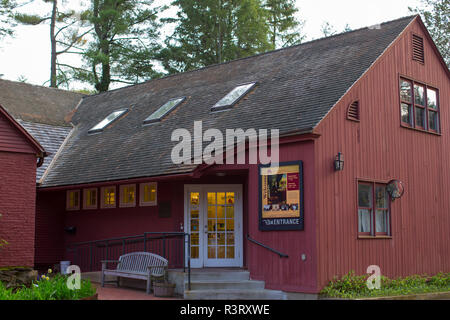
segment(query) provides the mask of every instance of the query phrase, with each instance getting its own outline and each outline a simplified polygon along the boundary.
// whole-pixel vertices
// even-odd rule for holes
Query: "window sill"
[[[422,129],[415,128],[402,123],[401,126],[402,127],[411,130],[419,132],[421,132],[434,135],[437,136],[441,136],[443,135],[439,132],[429,131]]]
[[[392,236],[366,236],[360,235],[362,236],[358,236],[358,239],[363,240],[367,240],[371,239],[375,240],[380,239],[392,239]]]

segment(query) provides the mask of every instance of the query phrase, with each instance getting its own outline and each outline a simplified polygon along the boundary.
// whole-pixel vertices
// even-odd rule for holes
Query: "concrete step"
[[[286,300],[286,295],[282,291],[270,290],[250,290],[224,289],[217,289],[213,290],[197,290],[185,291],[184,295],[184,299],[189,300]]]
[[[191,282],[196,281],[205,281],[210,280],[221,281],[225,281],[229,280],[231,281],[250,280],[250,272],[244,270],[228,271],[199,271],[191,270]],[[187,274],[185,277],[185,281],[187,281]]]
[[[217,290],[226,289],[247,290],[263,290],[265,286],[265,281],[235,280],[196,280],[191,282],[191,290]],[[189,283],[185,282],[185,287],[188,291],[188,284]]]

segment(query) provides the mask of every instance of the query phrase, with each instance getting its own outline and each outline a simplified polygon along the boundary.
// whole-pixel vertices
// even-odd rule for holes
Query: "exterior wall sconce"
[[[76,230],[77,228],[73,226],[70,226],[65,228],[65,232],[69,234],[75,234],[76,232]]]
[[[344,158],[342,153],[340,152],[339,152],[335,159],[334,163],[335,171],[343,171],[344,169]]]

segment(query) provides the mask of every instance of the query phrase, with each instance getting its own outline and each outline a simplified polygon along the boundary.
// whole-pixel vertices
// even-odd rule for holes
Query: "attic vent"
[[[359,101],[355,101],[349,105],[347,112],[347,118],[348,120],[357,121],[359,122],[360,120],[360,114]]]
[[[425,62],[424,55],[424,42],[422,37],[415,35],[413,35],[413,41],[412,39],[413,49],[413,60],[423,63]]]

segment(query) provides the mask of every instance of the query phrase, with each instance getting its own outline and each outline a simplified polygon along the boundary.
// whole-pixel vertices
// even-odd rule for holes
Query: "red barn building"
[[[83,95],[81,94],[56,89],[0,79],[0,147],[0,215],[0,239],[7,240],[8,245],[0,249],[0,266],[34,266],[35,248],[35,234],[36,186],[42,178],[58,149],[71,129],[70,120],[70,111],[76,107]],[[42,155],[44,148],[46,157],[43,162]],[[36,157],[42,160],[37,162]]]
[[[6,241],[8,245],[0,247],[0,266],[23,266],[34,267],[35,219],[36,184],[36,169],[42,164],[45,154],[45,149],[0,105],[0,223],[0,240]]]
[[[66,258],[81,266],[82,271],[99,271],[101,259],[113,259],[126,252],[146,250],[166,256],[172,268],[182,268],[189,256],[192,268],[200,270],[222,266],[248,274],[248,288],[256,297],[261,288],[316,295],[332,278],[353,271],[364,275],[369,265],[378,265],[383,275],[391,277],[450,271],[450,199],[445,195],[450,179],[450,112],[450,72],[419,16],[413,16],[267,53],[221,64],[83,98],[72,118],[74,127],[44,174],[37,192],[36,223],[36,266],[46,267]],[[222,146],[228,129],[241,129],[247,133],[280,130],[278,171],[253,161],[248,138],[246,160],[225,164],[192,161],[214,141]],[[185,297],[221,297],[231,285],[238,298],[238,282],[222,281],[222,287],[206,295],[194,278],[192,290]],[[179,155],[182,133],[192,136],[197,143],[188,142],[183,164],[174,163],[174,154]],[[391,181],[404,188],[404,195],[397,200]],[[269,139],[272,159],[277,148]],[[209,153],[217,159],[223,159],[220,153]],[[239,148],[235,140],[228,147]]]

